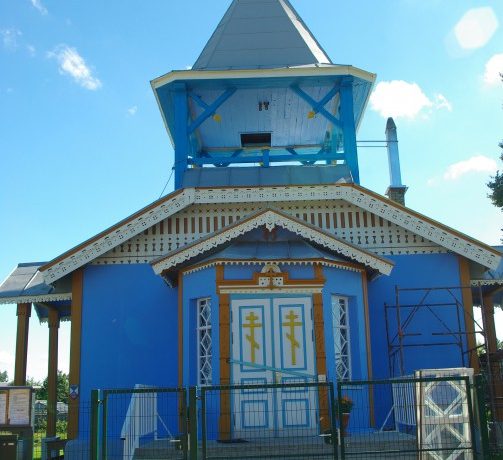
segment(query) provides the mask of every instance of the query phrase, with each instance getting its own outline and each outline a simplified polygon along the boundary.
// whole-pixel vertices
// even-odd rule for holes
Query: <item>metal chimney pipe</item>
[[[386,137],[387,145],[388,162],[390,179],[390,184],[385,194],[392,200],[402,205],[405,205],[405,194],[408,188],[402,184],[397,134],[397,130],[393,119],[391,117],[387,120],[385,133]]]

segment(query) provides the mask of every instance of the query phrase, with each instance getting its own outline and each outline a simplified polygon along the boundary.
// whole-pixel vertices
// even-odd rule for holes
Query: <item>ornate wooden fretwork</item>
[[[446,252],[446,249],[369,212],[340,200],[329,202],[275,202],[275,208],[324,230],[343,240],[379,255],[406,254],[418,254]],[[114,248],[95,260],[94,264],[147,263],[169,252],[192,243],[209,234],[220,230],[253,213],[265,208],[266,203],[248,203],[250,204],[208,205],[193,205],[151,227],[147,230]]]
[[[158,274],[177,266],[182,263],[220,246],[252,230],[263,226],[270,231],[277,227],[283,228],[321,246],[338,253],[363,265],[374,269],[384,274],[390,274],[393,263],[340,240],[316,227],[307,224],[300,220],[277,211],[269,209],[255,214],[232,225],[217,233],[210,235],[165,256],[152,263],[154,271]]]
[[[343,296],[332,295],[331,299],[333,332],[334,342],[334,350],[337,381],[351,380],[351,359],[350,336],[349,313],[349,305],[348,298]]]
[[[248,280],[228,280],[222,279],[217,282],[217,289],[219,294],[240,294],[281,293],[321,293],[325,282],[324,278],[321,271],[313,279],[297,280],[291,280],[287,272],[282,272],[276,264],[268,263],[258,272],[254,273],[252,279]]]
[[[263,265],[272,264],[284,266],[287,265],[316,265],[333,267],[348,271],[361,272],[362,270],[362,266],[357,264],[351,263],[333,261],[326,259],[278,259],[274,260],[270,259],[265,260],[257,259],[238,260],[234,259],[214,259],[212,260],[193,265],[183,270],[183,274],[188,274],[202,270],[206,268],[215,266],[238,265],[244,266],[255,265]]]
[[[58,294],[35,295],[31,296],[23,296],[5,297],[0,299],[0,304],[30,303],[41,303],[50,302],[72,300],[72,293],[60,293]]]
[[[271,205],[293,215],[333,232],[337,236],[379,254],[431,253],[449,250],[490,268],[496,268],[501,256],[491,248],[359,186],[352,184],[335,184],[333,185],[223,188],[185,189],[162,199],[92,239],[78,246],[41,268],[45,281],[50,283],[79,267],[95,261],[106,254],[98,263],[143,263],[193,241],[255,211]],[[145,237],[151,235],[172,235],[155,241]],[[166,229],[171,224],[171,233]]]
[[[197,300],[197,330],[198,352],[198,385],[210,385],[212,381],[212,338],[211,311],[211,298],[202,298]]]

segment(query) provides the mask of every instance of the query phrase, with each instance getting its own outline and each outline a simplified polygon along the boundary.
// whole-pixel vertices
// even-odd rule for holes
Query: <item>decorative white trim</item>
[[[176,193],[170,198],[160,200],[159,204],[151,208],[144,212],[140,212],[136,217],[130,220],[126,220],[124,224],[111,231],[106,231],[94,241],[84,245],[76,251],[70,251],[69,255],[61,259],[60,261],[46,269],[42,266],[40,269],[46,283],[49,284],[57,280],[76,269],[92,261],[109,250],[130,238],[135,236],[144,231],[158,222],[185,208],[189,205],[194,202],[194,189],[185,189],[180,193]]]
[[[67,316],[60,316],[59,319],[60,322],[70,322],[71,320],[71,315]],[[39,322],[42,324],[48,323],[48,317],[42,317],[44,318],[39,318]]]
[[[216,205],[214,204],[284,202],[344,200],[389,221],[453,252],[461,255],[491,269],[496,269],[502,257],[486,245],[463,235],[374,193],[354,184],[332,184],[334,185],[292,186],[202,188],[198,189],[188,188],[170,195],[121,223],[104,232],[88,242],[83,243],[73,250],[69,251],[40,269],[46,283],[51,283],[80,267],[95,260],[102,255],[170,216],[185,209],[192,203]],[[411,251],[416,250],[415,244]],[[149,262],[142,260],[137,263]]]
[[[350,75],[374,83],[377,75],[353,66],[333,64],[330,65],[312,67],[306,66],[272,69],[233,69],[221,71],[222,70],[196,70],[172,71],[151,81],[151,86],[155,90],[165,85],[178,80],[189,80],[232,79],[263,78],[294,77],[304,77],[337,76]]]
[[[198,371],[198,386],[212,385],[212,354],[213,350],[212,343],[211,305],[211,298],[207,297],[197,299],[197,332],[196,336],[198,355],[197,367]]]
[[[306,286],[298,287],[270,288],[264,291],[264,288],[244,286],[237,286],[235,287],[221,288],[219,292],[222,294],[230,294],[234,293],[245,294],[264,294],[265,292],[268,294],[286,293],[291,294],[309,294],[322,293],[323,287],[315,286],[317,287],[312,287]]]
[[[470,286],[486,286],[499,285],[503,285],[503,279],[494,279],[492,280],[471,280],[470,284],[472,285]]]
[[[386,198],[353,184],[336,184],[332,185],[294,186],[260,187],[248,187],[228,189],[196,189],[195,203],[211,203],[269,201],[335,200],[340,199],[344,200],[398,225],[471,260],[475,261],[489,268],[494,269],[498,266],[501,257],[481,243],[463,236],[439,223],[432,221],[418,213],[397,204]]]
[[[312,200],[300,202],[275,202],[275,209],[321,229],[340,239],[379,256],[407,254],[417,254],[446,253],[447,249],[373,214],[343,200]],[[233,223],[265,208],[266,203],[248,203],[202,204],[193,204],[158,223],[138,235],[123,242],[91,262],[96,265],[149,263],[174,250],[192,243],[233,224]]]
[[[269,209],[237,223],[219,232],[169,254],[152,264],[155,273],[160,274],[165,271],[234,239],[258,227],[264,226],[267,230],[271,231],[277,226],[284,228],[306,239],[321,245],[355,261],[372,268],[386,275],[390,274],[393,267],[392,262],[380,258],[336,238],[332,235],[328,234],[317,228],[312,227],[301,221],[290,216]]]
[[[236,265],[240,266],[255,265],[263,265],[265,266],[269,264],[286,265],[313,265],[318,264],[324,266],[334,267],[345,270],[356,272],[362,271],[359,268],[339,263],[334,261],[318,259],[312,260],[307,259],[303,260],[295,259],[285,259],[263,260],[252,259],[248,260],[232,260],[216,259],[184,270],[184,274],[190,274],[210,267],[222,265]]]
[[[29,296],[22,296],[4,297],[0,298],[0,304],[7,304],[30,303],[37,303],[59,301],[72,300],[72,293],[61,293],[59,294],[52,294]]]
[[[350,337],[349,304],[349,300],[347,296],[343,296],[331,294],[332,322],[334,346],[335,368],[337,381],[344,381],[351,380],[352,374],[351,343]]]

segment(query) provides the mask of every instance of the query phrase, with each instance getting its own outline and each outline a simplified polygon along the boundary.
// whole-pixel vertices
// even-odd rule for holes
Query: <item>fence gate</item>
[[[345,397],[353,401],[347,426],[341,430],[340,451],[342,459],[350,459],[471,460],[475,458],[474,429],[470,378],[462,376],[402,378],[392,380],[339,382],[337,386],[337,401]],[[339,427],[344,427],[348,416],[343,413],[343,406],[339,405],[337,415]]]
[[[187,459],[187,391],[182,388],[158,388],[136,385],[134,389],[124,389],[102,390],[100,399],[101,417],[97,412],[94,417],[100,420],[100,428],[95,431],[100,434],[100,441],[96,440],[94,449],[99,450],[99,454],[91,457],[106,460],[130,460],[142,458],[157,458],[183,460]]]
[[[334,393],[332,383],[306,382],[301,379],[295,383],[206,386],[200,389],[201,405],[200,415],[201,437],[201,459],[229,459],[240,458],[253,459],[276,458],[289,460],[308,458],[331,459],[337,458],[337,444],[336,439]]]
[[[418,433],[419,448],[424,452],[421,459],[440,458],[448,460],[463,459],[470,460],[474,458],[471,449],[474,440],[473,427],[471,420],[471,393],[469,376],[455,380],[418,382],[416,393],[420,402],[417,408],[419,422]],[[428,452],[437,446],[448,447],[448,455],[440,456],[434,456]]]

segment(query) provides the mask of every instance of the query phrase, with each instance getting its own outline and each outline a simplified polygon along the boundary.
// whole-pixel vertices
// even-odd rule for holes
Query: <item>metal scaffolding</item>
[[[487,321],[482,287],[471,286],[464,286],[401,288],[395,285],[395,305],[384,304],[388,357],[389,377],[405,376],[405,350],[411,347],[425,347],[455,346],[459,350],[462,366],[469,368],[473,352],[478,357],[478,352],[481,348],[485,356],[484,360],[479,359],[480,369],[487,379],[489,408],[494,419],[500,406],[495,394],[495,381],[501,378],[495,375],[496,366],[491,362],[492,358],[490,352],[486,327]],[[429,312],[434,323],[429,323],[439,325],[441,330],[437,331],[413,330],[412,324],[415,316],[422,311]],[[482,311],[482,325],[473,315],[472,310],[465,309],[462,297],[462,289],[469,289],[472,294],[473,306],[480,306]],[[456,323],[454,328],[443,320],[439,313],[446,309],[455,309]],[[430,301],[434,292],[443,292],[449,300],[444,302]],[[467,339],[469,335],[479,336],[481,343],[470,348]],[[471,333],[465,324],[465,320],[473,321],[475,328]],[[420,340],[408,341],[407,338],[421,337],[428,334],[428,340]],[[416,296],[411,302],[406,296],[412,293]],[[451,336],[452,340],[441,340],[441,337]],[[394,330],[392,322],[397,324]],[[405,296],[407,303],[403,302]]]

